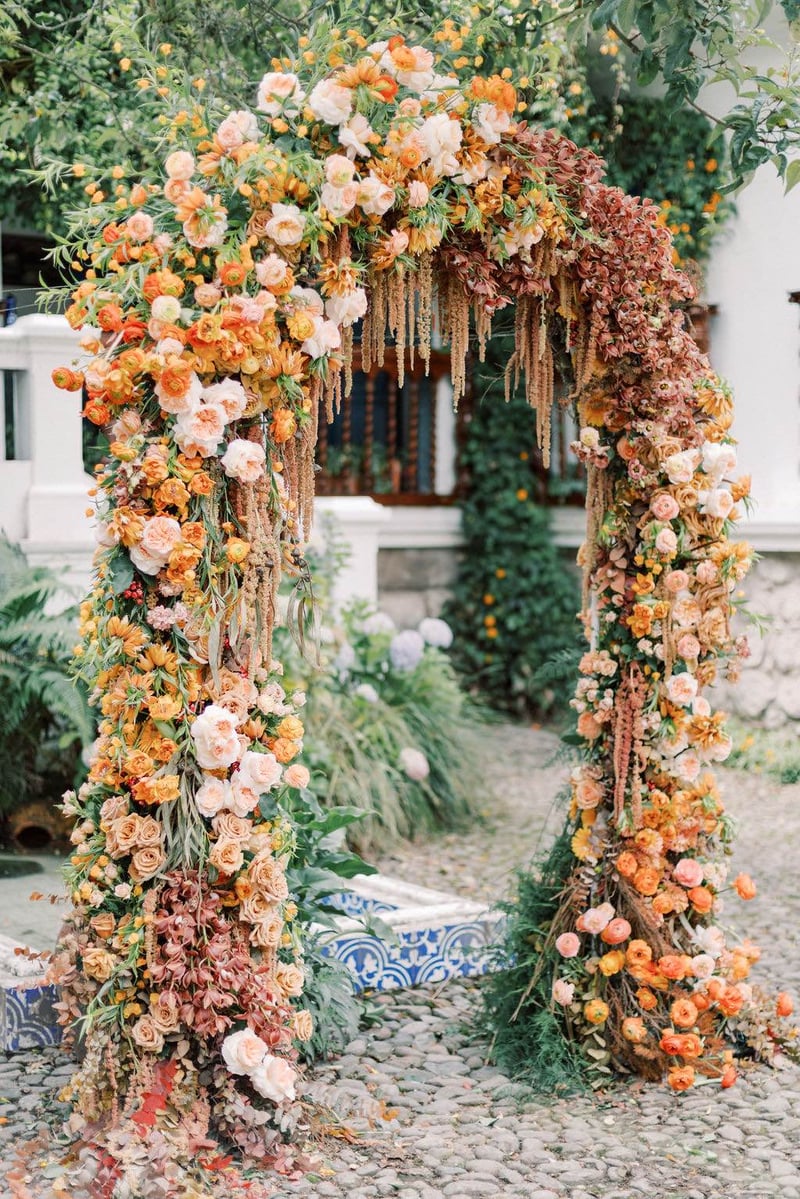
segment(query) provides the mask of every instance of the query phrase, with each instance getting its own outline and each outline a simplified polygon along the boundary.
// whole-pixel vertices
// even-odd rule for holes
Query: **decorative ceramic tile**
[[[15,986],[0,988],[0,1047],[9,1052],[58,1044],[61,1039],[61,1029],[57,1022],[54,1004],[58,998],[57,988],[43,985],[19,984]]]

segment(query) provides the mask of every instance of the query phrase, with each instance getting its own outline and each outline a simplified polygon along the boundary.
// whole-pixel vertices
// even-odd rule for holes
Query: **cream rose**
[[[334,153],[325,159],[325,173],[326,181],[337,189],[342,188],[353,181],[355,170],[354,163],[346,156]]]
[[[292,1028],[296,1039],[302,1042],[306,1042],[310,1040],[313,1034],[314,1028],[313,1018],[310,1012],[305,1009],[301,1009],[294,1012],[292,1019]]]
[[[265,470],[266,454],[263,446],[252,441],[241,439],[235,439],[229,443],[221,462],[227,476],[235,479],[242,483],[253,483],[263,476]]]
[[[382,216],[391,208],[395,201],[395,192],[393,188],[386,184],[371,172],[365,179],[361,180],[358,189],[358,203],[364,213],[373,215]]]
[[[132,214],[126,222],[124,227],[128,237],[133,241],[140,243],[148,241],[152,236],[154,227],[153,219],[149,214],[139,211]]]
[[[239,771],[233,775],[231,782],[231,792],[229,804],[230,809],[238,816],[243,818],[248,816],[259,807],[260,792],[254,788],[248,776]]]
[[[165,170],[168,177],[173,180],[184,181],[191,179],[195,171],[195,159],[189,151],[181,150],[175,150],[165,160]]]
[[[271,253],[255,265],[255,272],[257,280],[261,286],[266,288],[279,287],[285,282],[288,270],[288,264],[275,253]]]
[[[158,1053],[164,1048],[164,1036],[151,1015],[144,1014],[131,1026],[131,1036],[136,1045],[150,1053]]]
[[[352,112],[352,91],[330,80],[322,80],[313,89],[308,98],[308,105],[317,119],[334,126],[340,126],[348,121]]]
[[[310,777],[309,771],[304,765],[293,763],[286,768],[283,778],[285,784],[291,787],[301,789],[307,787]]]
[[[408,205],[412,208],[421,208],[426,206],[430,196],[430,192],[427,184],[422,181],[412,181],[409,186],[408,193]]]
[[[145,522],[140,541],[140,545],[143,551],[154,558],[162,558],[165,562],[174,548],[181,539],[181,527],[178,521],[170,517],[158,516],[149,518]]]
[[[307,218],[296,205],[277,203],[272,204],[272,218],[266,222],[264,229],[266,236],[280,246],[293,246],[299,244],[303,238]]]
[[[213,776],[207,776],[204,782],[195,793],[195,802],[200,814],[208,818],[214,818],[222,809],[230,806],[231,798],[231,785],[227,780],[223,781]]]
[[[717,488],[712,490],[699,493],[699,509],[701,513],[718,519],[727,519],[734,505],[734,501],[731,492],[724,488]]]
[[[690,705],[697,694],[698,687],[697,680],[687,672],[671,675],[666,684],[667,695],[671,703],[686,707]]]
[[[330,216],[334,218],[339,218],[350,212],[358,201],[359,189],[358,183],[352,182],[342,187],[338,187],[326,182],[321,189],[320,200]]]
[[[349,327],[366,314],[368,301],[365,289],[359,287],[344,295],[333,295],[328,298],[325,305],[325,310],[327,317],[341,327]]]
[[[274,913],[268,917],[253,924],[250,935],[251,942],[262,948],[276,948],[280,943],[283,930],[283,920],[279,914]]]
[[[252,751],[246,751],[241,760],[240,769],[241,776],[248,781],[248,785],[259,794],[268,791],[276,785],[280,780],[283,768],[272,753],[260,753]]]
[[[338,133],[338,141],[345,149],[347,156],[351,158],[360,157],[369,157],[372,153],[370,141],[373,134],[373,130],[366,118],[358,112],[346,125],[340,126]]]
[[[230,1073],[237,1075],[250,1075],[261,1063],[264,1059],[268,1049],[268,1045],[249,1028],[245,1028],[229,1035],[224,1040],[221,1047],[222,1057]]]
[[[690,482],[699,463],[700,459],[699,451],[693,449],[674,453],[667,457],[663,464],[663,468],[672,484],[685,484]]]
[[[212,824],[215,833],[220,840],[227,839],[238,841],[247,840],[251,835],[253,826],[251,821],[236,815],[229,811],[218,813],[213,819]]]
[[[202,389],[201,397],[204,403],[220,406],[224,410],[227,422],[233,422],[241,418],[248,406],[248,397],[242,384],[237,380],[231,378],[207,386]]]
[[[462,127],[458,120],[453,120],[446,112],[439,112],[425,119],[419,131],[426,153],[436,174],[453,177],[461,168],[455,156],[462,144]]]
[[[232,714],[220,706],[211,704],[191,723],[191,734],[195,742],[197,763],[204,769],[218,769],[230,766],[241,757],[241,747],[236,729],[236,721]]]
[[[266,1054],[250,1074],[250,1080],[255,1090],[263,1097],[277,1104],[295,1100],[297,1072],[285,1059]]]
[[[268,72],[262,78],[258,86],[257,101],[257,109],[271,117],[281,114],[289,116],[297,115],[305,95],[299,84],[297,75],[287,72]]]
[[[490,145],[499,143],[503,134],[510,130],[512,123],[510,114],[488,103],[476,105],[473,115],[472,125],[483,141]]]
[[[209,855],[209,862],[222,874],[231,876],[236,873],[243,865],[244,859],[241,845],[238,841],[226,838],[222,838],[215,842]]]
[[[283,994],[288,997],[297,997],[302,994],[305,978],[303,970],[293,963],[278,963],[276,970],[276,981]]]
[[[151,316],[155,321],[169,324],[173,324],[180,319],[181,311],[181,307],[180,300],[173,296],[162,295],[154,298],[151,307]]]
[[[328,356],[331,352],[340,348],[341,344],[341,335],[338,327],[333,321],[317,318],[314,333],[302,343],[301,348],[303,352],[313,359],[318,359]]]

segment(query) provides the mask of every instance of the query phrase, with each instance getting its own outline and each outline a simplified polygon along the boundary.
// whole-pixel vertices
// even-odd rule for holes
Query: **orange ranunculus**
[[[242,563],[247,557],[250,551],[250,543],[243,539],[236,537],[230,537],[226,544],[226,556],[231,563],[238,564]]]
[[[193,474],[189,482],[189,489],[193,494],[200,495],[209,495],[215,486],[213,479],[204,471],[200,471]]]
[[[599,958],[598,967],[603,976],[607,977],[620,972],[625,964],[625,953],[621,950],[617,949],[606,953]]]
[[[154,493],[153,500],[155,507],[160,510],[170,506],[180,509],[185,509],[190,499],[190,493],[182,481],[175,478],[166,478]]]
[[[658,1005],[658,998],[648,987],[640,987],[636,993],[637,1000],[643,1011],[653,1011]]]
[[[201,550],[206,546],[207,534],[205,526],[199,522],[191,522],[187,521],[181,527],[181,533],[182,539],[186,544]]]
[[[756,885],[750,875],[741,872],[734,880],[733,885],[741,899],[748,900],[755,898],[757,891]]]
[[[659,972],[669,979],[675,981],[680,981],[687,975],[686,964],[682,955],[672,954],[661,956],[658,962],[658,968]]]
[[[706,991],[695,991],[692,996],[692,1001],[699,1012],[705,1012],[710,1008],[711,1004],[710,998]]]
[[[791,996],[786,992],[779,992],[776,998],[776,1015],[779,1017],[786,1017],[791,1016],[794,1010],[794,1004]]]
[[[641,966],[646,965],[652,961],[653,952],[651,947],[644,941],[640,939],[634,939],[629,944],[626,951],[626,960],[628,965]]]
[[[587,1021],[592,1024],[597,1025],[603,1024],[607,1020],[609,1013],[609,1007],[603,1000],[596,998],[588,1001],[584,1006],[584,1015]]]
[[[683,1066],[679,1067],[671,1067],[668,1073],[668,1084],[670,1088],[677,1092],[682,1092],[688,1090],[693,1086],[695,1078],[695,1072],[693,1066]]]
[[[172,774],[144,780],[135,784],[132,789],[136,802],[155,805],[172,801],[178,798],[180,791],[180,780],[179,775]]]
[[[124,314],[122,309],[119,305],[111,303],[106,303],[96,312],[96,320],[99,327],[106,332],[118,332],[122,326],[124,319]]]
[[[738,1073],[735,1067],[731,1063],[724,1068],[720,1081],[722,1089],[726,1089],[734,1085],[738,1077]]]
[[[167,721],[171,720],[181,712],[183,706],[181,701],[173,696],[163,695],[149,700],[148,705],[148,710],[151,717],[154,721]]]
[[[616,860],[616,867],[618,871],[623,877],[628,878],[634,877],[639,867],[639,864],[635,854],[629,851],[623,851]]]
[[[738,951],[734,951],[732,955],[730,973],[734,981],[741,981],[747,978],[750,973],[751,965],[746,955]]]
[[[185,285],[180,276],[167,269],[154,271],[145,278],[142,287],[142,294],[150,303],[159,296],[168,296],[179,297],[184,293]]]
[[[286,408],[275,409],[270,426],[270,435],[276,444],[283,444],[293,436],[297,428],[297,422],[294,413]]]
[[[240,261],[236,260],[220,264],[218,270],[220,280],[224,286],[234,288],[240,288],[244,282],[248,273],[248,268]]]
[[[83,374],[72,370],[66,367],[57,367],[52,371],[51,376],[53,382],[57,388],[69,391],[77,391],[83,386],[84,378]]]
[[[647,1039],[647,1030],[641,1017],[626,1017],[622,1023],[622,1036],[628,1041],[635,1044],[639,1044],[643,1042]]]
[[[277,733],[278,737],[285,738],[292,740],[298,740],[303,737],[304,727],[302,722],[297,716],[287,716],[282,719],[277,728]]]
[[[691,889],[687,893],[690,901],[695,910],[701,914],[706,914],[711,910],[714,900],[714,895],[709,889],[703,886],[699,886]]]
[[[671,1006],[670,1011],[670,1017],[674,1025],[684,1029],[691,1028],[696,1024],[698,1017],[698,1009],[695,1003],[687,997],[682,997],[675,1000]]]
[[[659,872],[656,868],[649,866],[642,866],[637,871],[633,878],[633,884],[636,889],[641,895],[651,896],[655,894],[658,888],[661,877]]]
[[[710,1001],[717,1002],[725,990],[725,983],[721,980],[712,978],[708,983],[706,988]]]
[[[387,74],[381,74],[372,85],[372,90],[386,103],[390,103],[394,98],[399,90],[399,86],[396,80],[391,76]]]
[[[192,373],[192,366],[190,362],[175,355],[170,355],[167,362],[160,374],[158,381],[162,392],[171,398],[179,399],[185,395],[189,389]]]
[[[626,622],[630,628],[634,637],[639,638],[648,636],[651,630],[653,619],[653,609],[648,605],[636,603],[630,615],[626,618]]]
[[[698,1058],[702,1053],[702,1043],[699,1037],[693,1033],[677,1033],[670,1030],[663,1030],[659,1045],[659,1049],[671,1056],[679,1056],[687,1058]]]
[[[736,986],[726,986],[718,1000],[718,1006],[723,1015],[731,1017],[737,1015],[741,1009],[744,1003],[744,998],[742,994]]]

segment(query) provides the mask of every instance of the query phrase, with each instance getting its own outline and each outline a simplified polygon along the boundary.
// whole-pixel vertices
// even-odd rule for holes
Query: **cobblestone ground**
[[[556,1100],[534,1095],[486,1063],[486,1045],[475,1037],[472,1015],[478,988],[474,983],[452,983],[443,988],[408,991],[384,997],[385,1023],[355,1039],[341,1059],[316,1070],[313,1086],[318,1098],[342,1115],[357,1137],[355,1143],[327,1142],[318,1156],[319,1167],[299,1183],[278,1185],[275,1198],[304,1197],[427,1199],[483,1197],[504,1199],[800,1199],[800,1069],[753,1069],[729,1091],[706,1085],[677,1098],[661,1086],[622,1085],[602,1098]],[[518,728],[498,730],[496,760],[487,765],[499,798],[482,823],[468,834],[401,850],[380,864],[384,869],[414,881],[488,899],[503,891],[513,866],[529,859],[544,828],[558,825],[557,815],[546,819],[563,770],[547,765],[556,744],[548,734]],[[761,895],[747,907],[736,902],[736,921],[764,948],[760,974],[797,993],[800,987],[800,891],[794,846],[800,844],[800,786],[780,787],[761,776],[729,773],[725,779],[729,808],[743,819],[735,863],[758,877]],[[58,1110],[54,1095],[70,1071],[57,1052],[19,1054],[0,1064],[1,1153]]]

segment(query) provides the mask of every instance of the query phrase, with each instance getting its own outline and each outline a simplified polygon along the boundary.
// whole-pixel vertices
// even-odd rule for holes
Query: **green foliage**
[[[733,740],[733,749],[725,764],[729,767],[757,774],[763,774],[784,784],[800,783],[800,743],[795,727],[791,725],[781,729],[767,730],[749,721],[746,726],[732,719],[728,728]]]
[[[63,595],[63,584],[52,570],[29,567],[21,551],[4,538],[0,539],[0,708],[3,714],[0,736],[0,813],[36,798],[58,799],[80,773],[80,750],[94,737],[94,725],[84,691],[69,678],[71,649],[75,639],[75,612],[73,608],[52,616],[48,611]]]
[[[395,632],[383,617],[370,614],[364,604],[354,604],[343,612],[340,627],[333,632],[333,642],[323,646],[321,669],[313,670],[290,643],[287,634],[279,635],[278,648],[292,683],[306,687],[308,699],[303,718],[306,731],[304,757],[312,772],[310,786],[322,806],[339,805],[367,815],[348,830],[349,841],[363,851],[386,847],[399,838],[409,838],[462,826],[472,811],[479,771],[481,734],[485,722],[466,700],[444,651],[427,645],[413,669],[398,669],[392,662],[391,646]],[[409,749],[423,756],[412,763],[428,770],[426,777],[411,777],[404,764]]]
[[[519,871],[516,877],[517,893],[513,899],[501,906],[504,916],[503,935],[497,950],[498,971],[488,976],[482,988],[483,1022],[492,1035],[491,1050],[493,1058],[502,1069],[530,1084],[537,1091],[554,1094],[576,1091],[586,1086],[585,1065],[574,1041],[567,1035],[563,1012],[552,1000],[553,969],[541,953],[547,927],[560,907],[564,883],[575,863],[570,847],[569,829],[564,829],[539,869]]]
[[[507,405],[502,402],[502,371],[509,352],[505,338],[495,338],[476,380],[478,394],[485,392],[471,421],[462,457],[470,476],[470,489],[463,505],[464,550],[452,599],[446,605],[445,614],[455,631],[452,658],[462,678],[496,708],[539,716],[553,712],[571,694],[579,644],[579,627],[575,616],[580,606],[577,576],[560,556],[552,540],[549,512],[534,501],[540,484],[535,472],[536,450],[535,414],[523,399],[513,398]],[[548,664],[557,657],[557,670]]]

